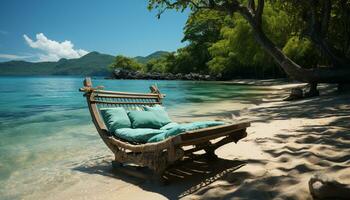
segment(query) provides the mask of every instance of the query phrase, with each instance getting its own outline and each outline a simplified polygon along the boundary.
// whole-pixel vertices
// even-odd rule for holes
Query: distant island
[[[38,62],[16,61],[0,62],[0,75],[7,75],[12,76],[17,75],[21,76],[38,75],[70,75],[93,76],[105,76],[110,77],[112,73],[112,69],[108,67],[115,61],[115,56],[104,54],[95,51],[87,54],[86,55],[76,59],[61,59],[56,62]],[[161,56],[167,53],[166,51],[157,51],[145,57],[139,56],[133,58],[140,63],[146,63],[152,59],[156,59]]]

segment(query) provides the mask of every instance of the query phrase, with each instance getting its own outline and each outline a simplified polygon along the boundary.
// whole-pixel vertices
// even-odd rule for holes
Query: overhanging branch
[[[264,8],[264,0],[258,0],[258,4],[255,16],[256,21],[260,26],[262,23],[262,16]]]
[[[303,68],[289,58],[268,38],[265,34],[261,26],[257,22],[254,17],[249,11],[247,7],[241,6],[238,9],[238,11],[248,22],[254,30],[253,32],[256,40],[268,54],[272,56],[274,59],[289,76],[294,79],[305,82],[314,83],[350,83],[350,69],[345,68],[341,68],[337,69],[336,68],[328,67],[317,68],[307,69]]]

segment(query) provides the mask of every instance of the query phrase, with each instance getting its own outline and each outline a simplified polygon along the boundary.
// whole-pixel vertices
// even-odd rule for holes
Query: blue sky
[[[147,0],[31,0],[0,0],[0,61],[4,61],[16,59],[34,61],[56,60],[63,57],[71,58],[78,57],[92,51],[96,51],[113,55],[122,54],[128,56],[145,56],[155,51],[161,50],[172,51],[185,45],[181,41],[183,34],[183,29],[189,12],[184,12],[166,11],[159,20],[156,16],[156,11],[151,12],[147,10]]]

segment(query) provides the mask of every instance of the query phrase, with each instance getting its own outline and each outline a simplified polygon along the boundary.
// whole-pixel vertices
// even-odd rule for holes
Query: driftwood
[[[283,99],[285,101],[292,101],[307,98],[318,96],[320,95],[319,91],[317,88],[317,84],[311,83],[312,84],[308,84],[305,89],[308,91],[304,92],[303,88],[299,87],[293,88],[292,87],[291,92],[289,96]]]
[[[160,93],[159,89],[155,86],[150,87],[152,93],[132,93],[109,91],[104,90],[100,87],[93,88],[90,77],[84,80],[84,87],[79,90],[84,93],[92,119],[97,131],[104,142],[115,155],[114,166],[121,165],[124,163],[131,163],[143,167],[147,167],[154,171],[155,177],[161,178],[164,171],[170,166],[176,162],[181,161],[186,156],[190,156],[195,152],[203,150],[208,154],[208,158],[215,158],[215,150],[225,144],[232,142],[236,142],[247,136],[246,128],[250,126],[250,122],[244,122],[224,125],[200,129],[192,131],[188,131],[160,142],[141,144],[129,142],[115,136],[108,131],[99,113],[99,108],[121,106],[128,110],[138,109],[142,109],[144,105],[152,106],[157,104],[161,105],[165,95]],[[140,177],[139,172],[136,176]]]

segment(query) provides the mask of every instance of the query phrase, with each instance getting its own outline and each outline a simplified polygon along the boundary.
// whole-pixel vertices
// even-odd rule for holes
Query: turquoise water
[[[15,199],[20,198],[28,194],[50,189],[58,184],[65,183],[72,174],[71,168],[82,160],[88,160],[109,153],[100,140],[93,126],[87,109],[85,100],[78,90],[82,85],[83,78],[79,77],[0,77],[0,199]],[[105,80],[100,77],[93,80],[95,85],[103,85],[109,90],[141,92],[149,91],[149,86],[156,83],[161,91],[167,95],[164,102],[170,113],[176,113],[187,107],[204,103],[217,102],[224,100],[230,100],[240,102],[261,98],[261,95],[256,88],[249,86],[226,85],[221,83],[209,82],[175,81],[133,80]]]

